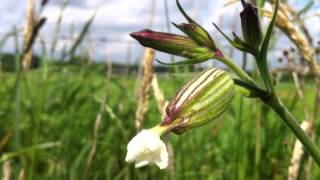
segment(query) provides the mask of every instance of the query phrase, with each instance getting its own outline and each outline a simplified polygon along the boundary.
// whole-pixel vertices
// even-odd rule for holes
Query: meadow
[[[244,10],[248,8],[254,17],[245,24],[243,19],[235,16],[232,29],[236,31],[240,19],[243,27],[257,27],[253,30],[242,28],[244,38],[234,35],[234,41],[227,38],[228,46],[213,41],[209,33],[186,14],[180,4],[176,1],[179,10],[190,24],[175,24],[186,36],[170,34],[148,30],[136,32],[130,35],[147,48],[136,63],[132,63],[132,52],[136,51],[132,41],[125,42],[128,49],[122,52],[128,59],[113,60],[106,51],[103,61],[96,61],[94,48],[99,43],[107,43],[109,49],[118,48],[104,38],[93,39],[93,24],[98,13],[97,8],[82,26],[70,27],[70,35],[62,34],[64,12],[73,2],[66,0],[61,5],[54,31],[47,38],[42,31],[47,20],[43,13],[50,2],[46,0],[39,1],[29,0],[24,28],[14,26],[0,41],[0,177],[4,180],[18,179],[23,180],[67,179],[74,180],[161,179],[182,180],[186,179],[267,180],[287,179],[292,180],[302,179],[311,180],[320,179],[320,151],[312,144],[320,145],[319,133],[320,73],[319,63],[320,45],[319,39],[311,35],[303,22],[309,17],[315,2],[310,1],[296,13],[287,2],[269,1],[276,11],[264,9],[265,0],[252,1],[263,11],[259,15],[250,3],[241,1]],[[216,66],[230,73],[231,87],[238,88],[232,101],[223,115],[202,126],[187,131],[181,134],[168,133],[161,137],[166,144],[169,156],[168,168],[161,170],[154,164],[140,168],[125,162],[128,142],[143,129],[151,128],[160,123],[165,115],[165,108],[180,87],[192,77],[200,73],[203,69],[215,67],[216,63],[216,58],[227,66]],[[186,60],[188,65],[166,66],[156,63],[153,47],[161,51],[191,59],[192,63]],[[156,3],[152,0],[149,25],[151,26],[155,15]],[[168,3],[164,0],[167,30],[170,22]],[[283,49],[278,49],[277,44],[284,42],[283,35],[291,43]],[[261,30],[259,19],[261,15],[268,19]],[[4,50],[10,40],[13,47],[11,53]],[[252,96],[248,98],[241,88],[250,91]],[[231,6],[237,2],[228,1],[224,6]],[[235,48],[243,52],[234,56]],[[216,33],[222,32],[215,23]],[[204,65],[197,64],[204,61],[210,61]],[[176,62],[176,58],[171,56],[171,62]],[[303,146],[296,138],[302,139]],[[253,41],[251,34],[257,35]],[[159,40],[169,40],[161,44]],[[275,55],[279,50],[282,55]],[[303,124],[309,124],[304,129]]]
[[[124,163],[127,142],[135,135],[135,113],[137,105],[137,74],[132,74],[126,78],[122,75],[110,73],[106,79],[105,71],[106,66],[102,64],[94,68],[88,65],[76,66],[49,66],[45,75],[44,68],[32,70],[16,84],[16,73],[2,72],[0,92],[1,100],[0,106],[1,130],[0,162],[3,168],[5,163],[9,163],[14,178],[18,177],[22,169],[26,172],[27,179],[80,179],[84,177],[91,179],[196,179],[200,177],[207,179],[283,179],[287,177],[287,171],[295,138],[288,128],[280,121],[276,114],[272,112],[260,102],[246,99],[237,94],[230,108],[221,118],[202,127],[191,130],[181,135],[169,134],[164,138],[171,143],[173,151],[173,166],[167,170],[160,170],[155,166],[150,166],[139,169],[135,169],[133,165]],[[298,119],[304,119],[302,104],[296,101],[296,93],[291,89],[295,89],[290,80],[278,83],[277,88],[286,104]],[[178,86],[192,76],[187,72],[185,76],[165,73],[159,75],[159,84],[164,93],[166,99],[170,99],[174,94]],[[157,108],[155,97],[150,96],[151,102],[145,117],[143,128],[151,127],[161,121],[161,115]],[[312,109],[315,92],[315,86],[309,82],[304,85],[308,107]],[[92,136],[96,118],[100,111],[100,104],[105,100],[105,108],[101,112],[102,117],[97,137]],[[96,142],[96,151],[89,169],[87,163],[91,147]],[[312,173],[312,179],[318,179],[320,175],[319,169],[314,167]],[[315,132],[319,133],[320,129],[316,127]],[[303,169],[301,176],[305,175]]]

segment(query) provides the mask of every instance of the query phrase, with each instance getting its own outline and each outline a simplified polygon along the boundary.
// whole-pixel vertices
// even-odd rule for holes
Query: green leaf
[[[188,16],[186,12],[184,10],[179,2],[179,0],[176,0],[176,4],[177,4],[179,10],[188,21],[190,23],[196,23],[192,18]]]
[[[248,49],[241,44],[240,44],[237,42],[229,38],[218,26],[214,23],[213,24],[215,27],[225,38],[232,46],[242,51],[248,52]]]
[[[234,37],[234,42],[235,42],[242,45],[246,44],[245,41],[240,38],[236,33],[232,32],[232,34]]]
[[[275,9],[273,15],[273,16],[269,25],[264,39],[260,50],[260,58],[262,61],[266,61],[267,57],[267,54],[270,41],[272,33],[273,28],[275,24],[277,14],[279,5],[279,0],[276,0]]]
[[[180,25],[178,25],[174,23],[172,23],[175,27],[179,29],[183,32],[189,37],[199,44],[199,45],[203,45],[210,48],[211,49],[215,50],[217,49],[215,43],[208,32],[202,26],[197,23],[189,16],[187,14],[183,9],[180,3],[179,4],[179,0],[177,0],[177,5],[180,11],[190,24],[186,24],[184,23]]]
[[[232,35],[233,33],[234,38],[234,42],[239,46],[238,49],[252,54],[252,55],[256,57],[258,53],[259,49],[254,47],[252,47],[249,45],[243,40],[233,32]]]

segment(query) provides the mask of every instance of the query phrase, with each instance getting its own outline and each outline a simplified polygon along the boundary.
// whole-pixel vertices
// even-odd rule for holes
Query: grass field
[[[113,74],[105,84],[106,77],[102,67],[98,70],[89,66],[80,67],[66,66],[49,66],[47,70],[43,68],[31,71],[26,75],[21,75],[20,79],[15,73],[1,73],[0,78],[0,166],[4,167],[9,162],[15,180],[23,168],[28,179],[81,179],[85,178],[94,179],[200,179],[254,179],[285,179],[295,139],[290,130],[283,124],[279,118],[259,101],[253,101],[236,95],[231,108],[220,118],[209,124],[189,131],[181,135],[170,134],[163,138],[172,144],[173,152],[173,166],[167,170],[160,170],[155,166],[150,166],[135,170],[134,165],[125,163],[126,146],[130,139],[136,134],[134,125],[137,102],[136,92],[138,79],[135,74],[126,78],[120,75]],[[303,106],[297,98],[294,86],[291,82],[279,82],[277,86],[279,94],[298,120],[303,121]],[[169,76],[165,74],[159,77],[160,88],[164,91],[166,99],[170,99],[180,84],[191,76]],[[97,139],[96,152],[89,169],[86,164],[92,146],[95,142],[93,135],[94,124],[104,96],[107,104],[102,113],[102,119]],[[151,102],[145,118],[144,128],[152,127],[161,121],[155,99],[152,95]],[[308,82],[304,85],[308,107],[312,110],[315,88],[312,83]],[[320,171],[315,164],[312,173],[312,179],[320,179]],[[305,170],[301,169],[301,177],[305,176]],[[320,133],[317,125],[316,134]],[[105,86],[107,87],[104,95]]]
[[[155,0],[149,4],[121,1],[100,2],[88,1],[79,2],[66,0],[58,2],[27,0],[25,16],[15,19],[10,11],[10,23],[20,22],[12,25],[12,29],[4,28],[0,42],[0,178],[4,180],[18,179],[23,180],[123,180],[194,180],[202,179],[215,180],[299,180],[320,180],[320,152],[316,146],[320,147],[319,105],[320,101],[320,71],[319,67],[320,44],[316,31],[317,26],[312,27],[314,18],[319,15],[315,1],[302,2],[282,1],[278,10],[278,1],[253,0],[247,1],[192,2],[162,1],[161,8]],[[149,148],[164,144],[157,137],[145,136],[132,143],[131,139],[139,132],[139,118],[144,119],[141,124],[143,129],[151,128],[162,122],[164,99],[170,102],[181,85],[199,72],[202,66],[222,67],[228,67],[228,71],[236,80],[234,85],[228,76],[218,71],[208,71],[186,86],[177,101],[167,113],[167,120],[174,119],[174,123],[169,122],[160,128],[146,131],[154,135],[162,134],[156,130],[174,127],[179,130],[202,123],[216,114],[228,107],[224,114],[206,125],[189,130],[179,136],[171,132],[160,137],[165,141],[169,156],[168,169],[160,170],[155,164],[137,169],[133,163],[126,163],[126,154],[132,155],[131,160],[143,160],[160,161],[153,156],[159,154],[166,167],[167,162],[158,148]],[[171,35],[170,21],[176,21],[179,10],[179,18],[185,16],[184,24],[172,23],[183,32]],[[249,99],[237,91],[230,106],[228,100],[236,88],[253,94],[257,99]],[[162,59],[167,63],[187,64],[191,66],[158,66]],[[294,119],[309,125],[304,133]],[[212,22],[215,27],[206,30],[200,24]],[[158,50],[184,59],[159,55]],[[242,5],[242,9],[226,10],[234,4]],[[6,1],[2,9],[16,9],[15,5],[6,7]],[[128,141],[135,146],[127,153]],[[300,146],[296,138],[300,139],[304,146]],[[212,59],[220,61],[217,65]]]

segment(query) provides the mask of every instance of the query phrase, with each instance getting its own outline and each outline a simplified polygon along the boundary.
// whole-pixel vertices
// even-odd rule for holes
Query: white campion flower
[[[135,162],[135,167],[138,168],[145,166],[154,162],[160,169],[165,169],[168,165],[168,153],[166,147],[164,143],[160,138],[161,133],[155,130],[156,129],[151,129],[149,130],[143,130],[139,133],[128,143],[127,148],[127,154],[125,160],[127,162]]]
[[[186,83],[176,94],[176,95],[166,109],[166,115],[163,121],[158,125],[148,130],[144,130],[137,134],[128,144],[127,149],[126,162],[135,162],[135,166],[138,168],[153,163],[157,164],[161,170],[168,166],[168,153],[165,144],[161,141],[160,136],[167,133],[172,132],[180,134],[192,128],[198,127],[208,123],[216,119],[229,107],[235,92],[235,88],[233,80],[227,72],[215,68],[211,68],[204,71]]]

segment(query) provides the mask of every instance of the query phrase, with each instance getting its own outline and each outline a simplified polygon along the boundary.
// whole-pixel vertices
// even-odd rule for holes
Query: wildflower
[[[212,68],[204,71],[189,81],[177,92],[175,97],[167,107],[166,112],[166,116],[161,125],[166,125],[174,123],[175,125],[172,131],[176,133],[181,133],[189,129],[203,125],[215,119],[221,115],[229,106],[234,95],[235,89],[233,81],[228,73],[222,70],[214,68]]]
[[[149,164],[154,163],[161,169],[167,168],[168,164],[168,153],[166,147],[164,143],[160,138],[161,132],[157,131],[157,128],[153,128],[148,130],[143,130],[139,133],[128,143],[127,150],[127,154],[125,160],[127,162],[135,162],[135,167],[138,168],[145,166]]]
[[[137,40],[144,46],[148,47],[164,52],[171,54],[189,58],[194,58],[207,52],[208,50],[207,48],[197,45],[194,41],[189,38],[188,37],[174,34],[159,32],[154,31],[146,29],[141,31],[132,33],[130,35]]]
[[[203,125],[219,117],[229,106],[233,97],[235,90],[233,81],[227,72],[215,68],[211,68],[204,71],[194,78],[189,81],[178,91],[166,110],[166,115],[163,121],[157,126],[148,130],[143,130],[134,137],[128,144],[127,149],[126,162],[135,162],[135,166],[138,168],[149,164],[154,163],[158,165],[161,170],[168,166],[168,155],[165,144],[161,141],[160,136],[169,132],[182,133],[189,129]]]

